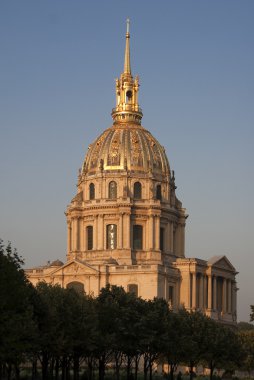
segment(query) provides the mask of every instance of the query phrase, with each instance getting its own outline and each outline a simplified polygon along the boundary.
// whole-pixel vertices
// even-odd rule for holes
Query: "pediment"
[[[236,271],[234,267],[227,258],[226,256],[215,256],[208,260],[208,264],[215,267],[229,271],[234,272]]]
[[[67,263],[51,272],[50,275],[56,275],[75,274],[97,274],[99,271],[95,268],[82,261],[75,259],[68,262]]]

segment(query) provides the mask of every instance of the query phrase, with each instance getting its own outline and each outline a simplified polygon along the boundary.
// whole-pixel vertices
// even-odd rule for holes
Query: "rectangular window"
[[[160,228],[160,250],[163,251],[164,251],[164,228]]]
[[[142,250],[143,248],[143,227],[140,225],[134,225],[133,228],[133,249],[138,250]]]
[[[87,250],[92,250],[93,248],[93,227],[91,226],[87,226]]]
[[[174,288],[173,286],[169,286],[169,291],[168,298],[169,306],[172,307],[174,306]]]
[[[131,293],[135,294],[136,297],[138,297],[138,285],[136,284],[129,284],[128,287],[128,292]]]

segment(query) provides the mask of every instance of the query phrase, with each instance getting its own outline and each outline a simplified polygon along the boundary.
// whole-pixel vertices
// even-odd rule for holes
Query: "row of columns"
[[[81,218],[73,218],[68,224],[67,241],[68,253],[79,250],[84,251],[87,249],[87,245],[86,226],[91,225],[93,226],[93,250],[103,250],[105,241],[104,234],[104,215],[94,215],[94,220],[90,223],[85,224]],[[120,213],[118,222],[112,221],[107,221],[107,224],[117,224],[117,236],[118,234],[117,243],[117,249],[130,249],[130,214],[124,213]]]
[[[146,224],[141,222],[140,223],[143,227],[143,249],[156,250],[156,251],[160,250],[160,215],[154,214],[150,214]],[[184,226],[179,225],[176,229],[173,222],[167,222],[164,233],[164,250],[172,252],[179,256],[184,255]],[[82,251],[86,250],[86,231],[84,227],[85,225],[81,218],[76,217],[72,219],[72,221],[68,222],[68,240],[67,242],[68,252],[81,250]],[[130,249],[131,234],[130,227],[130,214],[121,212],[117,224],[117,235],[118,233],[117,246],[118,249]],[[104,219],[105,219],[104,215],[99,214],[94,216],[94,220],[92,221],[93,229],[93,250],[100,250],[104,249]]]
[[[235,282],[230,279],[219,277],[221,276],[209,275],[205,275],[198,273],[192,273],[191,275],[192,277],[190,293],[191,300],[190,305],[193,309],[204,309],[215,310],[220,311],[224,313],[234,313],[236,309],[236,289]]]

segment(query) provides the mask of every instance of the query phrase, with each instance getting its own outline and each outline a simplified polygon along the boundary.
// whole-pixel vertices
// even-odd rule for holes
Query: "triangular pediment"
[[[97,274],[98,272],[99,271],[95,268],[82,261],[76,259],[72,259],[74,260],[69,261],[65,264],[63,266],[59,267],[50,273],[50,275],[55,275],[62,274],[60,275],[67,274],[80,274],[78,273],[87,274]]]
[[[236,271],[234,267],[227,258],[226,256],[215,256],[208,260],[208,264],[209,264],[214,267],[220,268],[226,270],[234,272]]]

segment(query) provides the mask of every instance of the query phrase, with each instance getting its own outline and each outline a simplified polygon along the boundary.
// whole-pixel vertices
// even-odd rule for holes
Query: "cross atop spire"
[[[127,33],[129,33],[130,24],[130,20],[128,17],[126,21],[127,25]]]
[[[131,74],[130,57],[130,31],[129,33],[130,27],[130,22],[129,18],[127,18],[126,23],[127,23],[126,40],[125,52],[124,69],[124,73],[127,74]]]

